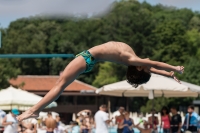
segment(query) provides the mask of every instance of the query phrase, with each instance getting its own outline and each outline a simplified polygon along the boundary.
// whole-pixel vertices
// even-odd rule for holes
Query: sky
[[[94,12],[101,14],[108,12],[111,7],[111,5],[114,0],[0,0],[0,27],[7,28],[12,20],[13,21],[14,21],[19,18],[28,17],[38,15],[59,14],[65,14],[69,15],[73,13],[82,14],[90,14]],[[151,3],[149,4],[155,5],[160,3],[164,5],[173,6],[175,6],[179,8],[183,8],[186,7],[191,9],[195,11],[200,11],[200,0],[146,0],[146,2]],[[139,0],[138,1],[142,2],[145,0]]]

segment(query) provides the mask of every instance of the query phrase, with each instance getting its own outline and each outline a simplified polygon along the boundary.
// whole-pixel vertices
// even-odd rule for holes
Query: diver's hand
[[[39,112],[34,112],[30,109],[20,115],[16,117],[18,118],[16,119],[20,122],[21,122],[26,119],[31,118],[38,118],[39,116]]]

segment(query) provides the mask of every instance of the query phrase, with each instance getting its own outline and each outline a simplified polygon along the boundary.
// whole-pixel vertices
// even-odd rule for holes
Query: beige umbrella
[[[132,87],[129,83],[126,82],[128,81],[122,81],[115,83],[103,86],[103,87],[97,90],[96,91],[97,94],[113,96],[117,96],[122,97],[122,96],[127,97],[148,97],[150,94],[151,93],[147,91],[142,88],[136,88]],[[162,96],[162,91],[160,90],[156,90],[155,96],[158,97]]]
[[[132,87],[126,80],[104,86],[97,90],[96,89],[96,93],[103,95],[117,96],[132,97],[147,97],[147,96],[151,99],[153,99],[155,97],[163,97],[161,96],[168,97],[197,97],[198,95],[198,90],[200,93],[200,87],[194,86],[197,88],[191,88],[187,86],[186,82],[183,83],[185,84],[180,84],[172,79],[170,78],[155,74],[152,74],[151,79],[145,84],[140,85],[136,88]]]
[[[29,109],[31,107],[39,102],[42,98],[41,96],[36,95],[33,93],[28,92],[23,90],[14,88],[14,87],[11,86],[6,89],[2,89],[0,92],[0,109],[7,110],[11,110],[12,108],[16,108],[22,111]],[[53,102],[46,107],[47,108],[56,107],[57,105],[57,103],[55,102]]]

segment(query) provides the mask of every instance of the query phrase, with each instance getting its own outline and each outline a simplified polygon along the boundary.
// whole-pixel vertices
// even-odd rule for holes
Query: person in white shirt
[[[3,119],[6,115],[6,113],[2,110],[0,108],[0,126],[2,123]]]
[[[12,109],[11,113],[7,114],[3,120],[2,125],[6,127],[5,128],[4,133],[18,133],[18,122],[16,118],[17,115],[19,115],[19,111],[16,109]]]
[[[2,123],[4,118],[6,115],[6,113],[2,110],[0,108],[0,133],[3,131],[3,127]]]
[[[65,129],[66,130],[64,126],[64,125],[60,120],[59,114],[55,116],[56,118],[57,126],[58,127],[54,129],[54,133],[65,133]]]
[[[111,121],[110,119],[109,121],[108,114],[107,112],[106,114],[107,108],[107,106],[105,105],[101,105],[98,112],[95,114],[95,119],[96,129],[95,133],[109,133],[108,129],[108,125]]]

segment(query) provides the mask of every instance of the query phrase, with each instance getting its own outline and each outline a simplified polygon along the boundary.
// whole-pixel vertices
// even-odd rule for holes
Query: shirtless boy
[[[172,77],[173,78],[178,82],[179,82],[174,75],[174,72],[183,73],[185,67],[181,66],[173,66],[165,63],[154,61],[147,59],[142,59],[138,57],[130,46],[124,43],[120,42],[108,42],[103,44],[92,47],[92,48],[77,55],[75,59],[73,60],[67,65],[59,79],[54,86],[46,95],[43,99],[24,113],[17,117],[18,121],[21,121],[28,118],[33,117],[38,117],[39,112],[52,102],[56,100],[61,94],[65,88],[77,78],[80,74],[85,73],[86,73],[92,70],[92,69],[96,63],[102,61],[106,61],[113,62],[125,65],[128,67],[126,75],[127,77],[127,81],[135,87],[136,87],[141,84],[148,82],[151,76],[151,72],[166,76]],[[167,71],[171,71],[172,72],[167,72]]]
[[[48,112],[48,118],[45,119],[46,130],[47,132],[45,133],[54,133],[54,129],[56,129],[57,125],[57,123],[55,119],[53,119],[52,114],[51,112]]]

